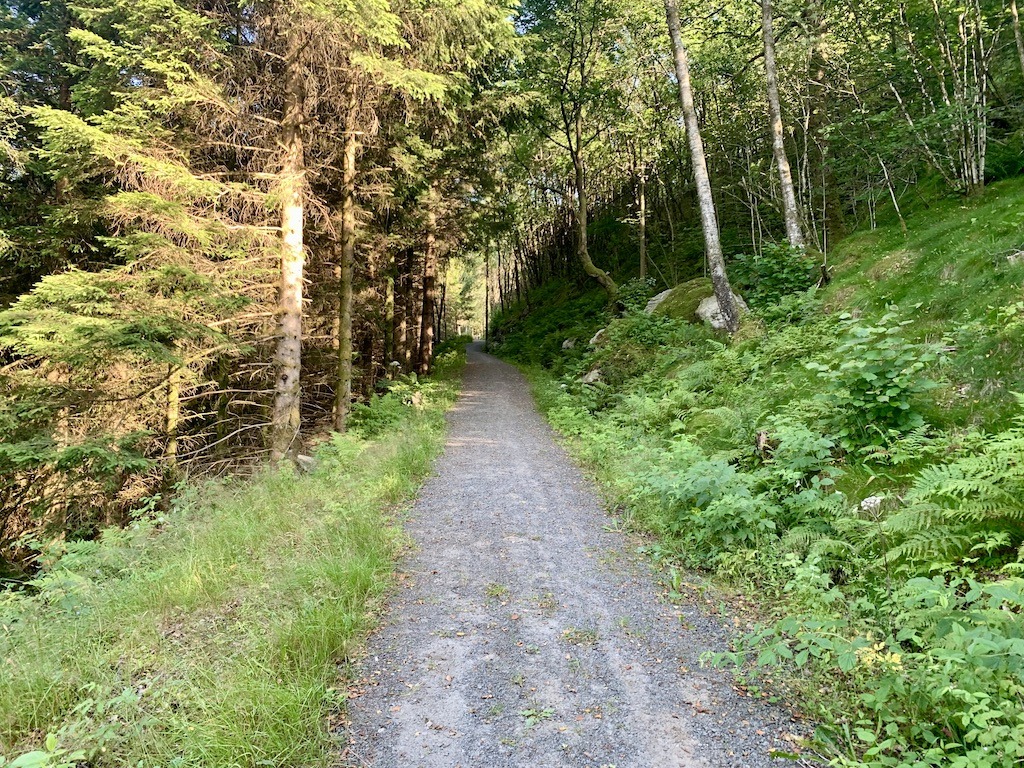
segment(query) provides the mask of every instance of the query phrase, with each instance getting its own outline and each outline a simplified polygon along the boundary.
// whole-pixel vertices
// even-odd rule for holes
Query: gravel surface
[[[349,704],[349,740],[343,764],[403,768],[475,768],[572,766],[656,768],[793,764],[769,758],[771,749],[793,750],[787,735],[802,730],[785,713],[735,692],[728,672],[699,668],[701,652],[726,649],[728,634],[717,620],[694,607],[669,605],[635,542],[615,531],[592,486],[554,440],[552,432],[535,408],[525,380],[515,369],[471,346],[462,395],[451,415],[447,447],[411,512],[407,528],[418,546],[402,565],[400,585],[381,630],[372,637],[359,674],[363,684]]]

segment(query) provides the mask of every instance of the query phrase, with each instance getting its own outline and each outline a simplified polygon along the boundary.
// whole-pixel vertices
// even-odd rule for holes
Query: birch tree
[[[769,120],[774,158],[779,177],[785,226],[788,240],[792,248],[803,248],[805,244],[790,165],[785,145],[785,134],[779,92],[773,20],[772,0],[762,0],[762,33],[764,45],[767,96],[769,111]]]
[[[727,275],[719,233],[719,228],[705,152],[694,104],[688,53],[683,41],[677,0],[664,0],[668,28],[674,56],[675,71],[686,129],[699,206],[710,276],[714,287],[714,291],[728,331],[732,333],[739,329],[740,312]]]

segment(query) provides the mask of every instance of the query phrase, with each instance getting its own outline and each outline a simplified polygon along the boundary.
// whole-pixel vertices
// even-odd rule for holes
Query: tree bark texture
[[[485,242],[485,279],[484,324],[484,350],[489,352],[489,343],[490,339],[489,334],[491,294],[490,255],[490,241]]]
[[[423,278],[422,307],[420,315],[420,326],[417,371],[419,375],[427,375],[430,371],[433,350],[435,318],[437,260],[436,247],[436,216],[432,194],[427,217],[427,223],[425,237]]]
[[[664,0],[669,31],[673,49],[675,66],[698,198],[709,269],[716,297],[727,328],[732,333],[739,328],[739,309],[733,295],[726,271],[719,233],[717,218],[705,153],[694,106],[687,51],[682,39],[677,0]]]
[[[805,244],[795,192],[791,169],[784,142],[784,131],[779,94],[772,7],[772,0],[762,0],[762,28],[764,43],[766,78],[773,151],[780,180],[784,220],[788,241],[793,248],[803,248]]]
[[[398,362],[406,371],[407,347],[406,342],[408,321],[409,272],[409,260],[408,255],[404,250],[396,254],[396,270],[394,282],[394,302],[392,354],[392,360]]]
[[[285,101],[281,140],[284,151],[279,187],[281,200],[281,264],[278,305],[278,328],[275,361],[276,375],[275,396],[272,420],[271,457],[275,462],[297,452],[301,420],[300,416],[301,394],[300,386],[304,253],[303,239],[305,166],[302,127],[304,119],[304,85],[297,57],[297,46],[293,43],[286,63],[285,78]]]
[[[570,152],[574,169],[575,192],[577,197],[576,216],[577,232],[576,255],[586,274],[596,280],[608,294],[609,298],[614,298],[618,291],[616,284],[609,274],[595,265],[590,257],[588,247],[588,194],[585,165],[582,155],[582,116],[578,114],[575,123],[575,141],[571,146]]]
[[[358,104],[354,87],[350,85],[342,173],[342,238],[338,268],[339,309],[338,360],[334,410],[334,427],[339,432],[345,431],[351,401],[353,367],[352,322],[353,269],[356,233],[355,202],[355,184],[358,141],[355,116]]]
[[[180,370],[172,365],[168,367],[167,384],[167,394],[165,414],[165,429],[166,443],[164,452],[165,470],[165,478],[172,481],[176,478],[178,470],[178,433],[181,413],[180,404],[180,395],[181,377]]]
[[[1022,36],[1018,10],[1016,0],[1011,0],[1010,7],[1012,19],[1012,24],[1015,40],[1022,75],[1024,75],[1024,36]]]
[[[647,241],[646,226],[647,222],[646,201],[646,170],[641,170],[638,182],[637,200],[638,206],[638,228],[639,250],[639,276],[641,280],[645,279],[648,271],[647,254]]]

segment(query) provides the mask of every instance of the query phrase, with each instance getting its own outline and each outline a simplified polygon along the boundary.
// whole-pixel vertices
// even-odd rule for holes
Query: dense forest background
[[[261,455],[296,458],[314,435],[346,426],[356,408],[397,381],[429,370],[435,341],[467,332],[480,333],[490,309],[523,299],[552,277],[599,282],[614,302],[622,282],[636,276],[669,286],[716,269],[706,213],[711,209],[727,266],[749,276],[827,279],[829,253],[844,233],[886,221],[947,195],[976,196],[991,181],[1018,175],[1024,163],[1024,49],[1015,2],[727,2],[715,5],[579,0],[506,4],[439,0],[213,4],[37,0],[5,3],[0,31],[0,261],[0,476],[0,551],[7,563],[23,562],[37,536],[91,537],[104,525],[124,523],[135,508],[163,504],[189,473],[225,472]],[[680,110],[681,61],[686,67],[690,108]],[[665,8],[682,33],[671,41]]]

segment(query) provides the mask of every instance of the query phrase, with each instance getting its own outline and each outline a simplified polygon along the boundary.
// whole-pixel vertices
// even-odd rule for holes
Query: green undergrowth
[[[906,238],[898,228],[855,235],[838,247],[834,282],[824,290],[796,290],[799,281],[749,297],[753,312],[733,339],[684,320],[644,314],[636,283],[627,287],[626,309],[574,330],[580,338],[605,326],[595,345],[556,346],[579,316],[569,303],[541,306],[547,361],[515,352],[539,331],[525,319],[498,318],[500,353],[524,365],[543,411],[634,524],[657,535],[651,554],[666,563],[702,569],[761,602],[763,621],[712,662],[734,666],[752,688],[766,673],[777,682],[779,670],[819,724],[815,746],[837,765],[1015,767],[1024,761],[1024,418],[1024,378],[1023,265],[1009,257],[1024,248],[1024,184],[1012,181],[974,200],[941,202],[911,220]]]
[[[372,406],[358,411],[351,434],[334,435],[318,449],[313,471],[264,470],[251,479],[213,482],[185,491],[167,514],[145,513],[126,529],[108,530],[98,540],[49,546],[40,553],[45,567],[25,591],[0,593],[0,756],[1,766],[309,766],[330,764],[332,748],[330,721],[344,704],[343,667],[375,620],[376,602],[388,582],[401,537],[392,512],[414,492],[442,443],[445,410],[454,400],[462,354],[453,352],[438,357],[438,375],[431,380],[398,382]],[[388,417],[377,420],[373,410],[386,411]]]

